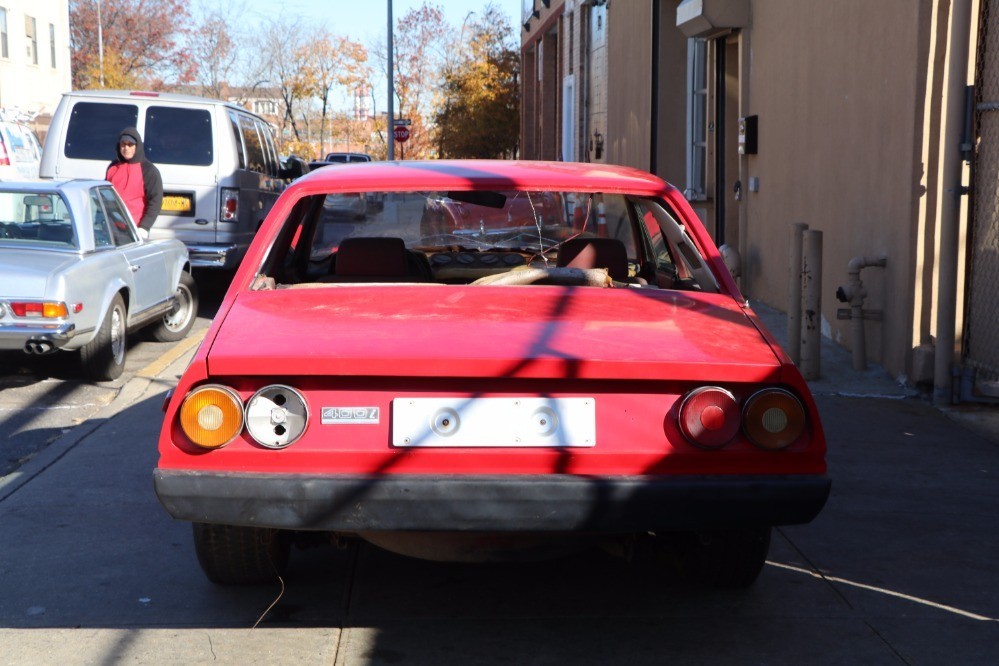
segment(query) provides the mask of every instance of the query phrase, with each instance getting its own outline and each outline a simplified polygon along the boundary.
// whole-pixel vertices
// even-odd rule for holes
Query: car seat
[[[400,237],[348,237],[342,241],[333,257],[329,275],[320,280],[326,282],[426,282],[431,280],[431,273],[429,263],[425,255],[408,250]]]
[[[556,264],[560,267],[567,267],[584,269],[605,268],[612,279],[619,282],[636,283],[640,284],[646,282],[640,278],[634,278],[629,275],[629,265],[626,248],[623,242],[615,238],[585,237],[577,236],[562,243],[559,247]]]

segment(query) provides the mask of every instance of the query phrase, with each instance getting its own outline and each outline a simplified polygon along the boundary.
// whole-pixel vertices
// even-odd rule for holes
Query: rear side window
[[[117,247],[135,242],[137,238],[129,221],[124,208],[110,187],[102,187],[98,189],[109,223],[114,243]]]
[[[238,166],[241,170],[246,168],[246,160],[242,142],[241,134],[237,114],[230,112],[229,117],[232,130],[238,158]]]
[[[266,171],[263,145],[257,132],[253,119],[247,116],[240,116],[240,125],[243,135],[246,152],[247,168],[252,171],[263,173]]]
[[[79,102],[74,105],[69,120],[64,151],[66,157],[77,159],[89,159],[111,161],[116,156],[116,144],[119,134],[125,127],[137,127],[138,109],[137,105]]]
[[[146,157],[155,164],[172,164],[194,166],[209,166],[214,162],[211,114],[207,109],[197,109],[162,106],[150,106],[146,112],[144,144]]]

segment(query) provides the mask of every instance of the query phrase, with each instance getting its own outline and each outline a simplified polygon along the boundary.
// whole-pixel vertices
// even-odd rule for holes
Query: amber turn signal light
[[[208,449],[215,449],[225,446],[236,438],[243,429],[243,406],[237,394],[230,388],[219,385],[205,385],[193,391],[184,399],[179,412],[179,419],[181,427],[186,436],[197,446]]]
[[[743,416],[743,425],[746,436],[756,445],[763,449],[774,450],[786,448],[795,442],[805,429],[806,417],[802,404],[794,395],[784,389],[765,389],[754,394],[746,403]]]

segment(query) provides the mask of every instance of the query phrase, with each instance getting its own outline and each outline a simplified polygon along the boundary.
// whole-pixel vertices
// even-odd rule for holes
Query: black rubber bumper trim
[[[615,532],[721,528],[797,524],[812,521],[826,502],[832,482],[825,476],[660,476],[584,477],[563,475],[495,476],[400,475],[396,476],[317,476],[179,471],[156,469],[154,473],[155,492],[170,515],[185,521],[304,530],[361,531],[413,530],[426,531],[532,531]]]

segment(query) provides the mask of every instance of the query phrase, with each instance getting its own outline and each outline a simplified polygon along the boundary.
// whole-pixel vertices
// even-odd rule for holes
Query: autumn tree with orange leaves
[[[517,155],[519,136],[519,52],[511,42],[511,31],[504,16],[494,4],[490,3],[467,26],[467,40],[449,62],[443,73],[443,95],[434,121],[437,128],[438,152],[440,158],[512,158]]]
[[[103,0],[99,3],[89,0],[69,0],[71,64],[74,89],[147,87],[153,89],[190,82],[194,77],[195,67],[192,57],[182,46],[191,19],[186,0]],[[99,25],[103,43],[103,63],[98,42]]]

